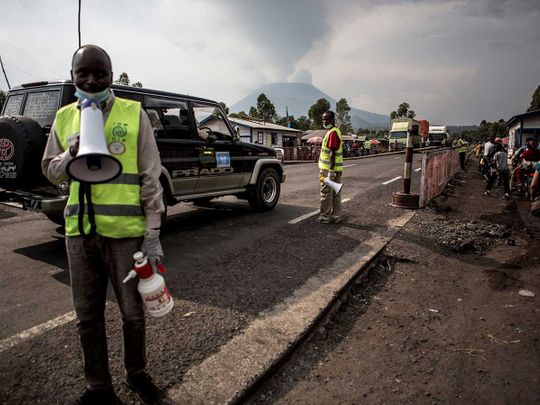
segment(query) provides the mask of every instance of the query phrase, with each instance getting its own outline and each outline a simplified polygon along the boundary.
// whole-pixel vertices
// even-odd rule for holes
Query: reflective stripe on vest
[[[140,199],[140,187],[138,167],[138,137],[139,133],[141,105],[137,102],[116,97],[105,126],[105,132],[107,145],[115,144],[114,151],[123,150],[122,154],[113,154],[122,164],[122,174],[110,182],[91,185],[91,196],[95,214],[96,232],[100,235],[113,238],[138,237],[144,235],[146,227],[146,221]],[[80,111],[76,102],[59,110],[56,117],[55,126],[59,141],[65,150],[69,149],[68,138],[72,135],[80,132]],[[78,225],[79,201],[79,182],[71,180],[69,198],[64,212],[67,236],[80,236]],[[90,224],[88,220],[88,211],[85,200],[84,233],[90,233]]]
[[[467,142],[461,139],[459,139],[458,142],[458,152],[460,153],[467,152]]]
[[[318,165],[320,170],[330,171],[330,150],[328,147],[328,143],[331,131],[336,131],[340,140],[340,145],[338,150],[334,151],[335,153],[334,172],[343,172],[343,156],[342,149],[343,145],[341,132],[338,127],[334,127],[328,130],[323,140],[320,153]]]

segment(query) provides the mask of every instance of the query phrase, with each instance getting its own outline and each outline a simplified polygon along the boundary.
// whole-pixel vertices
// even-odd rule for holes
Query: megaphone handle
[[[91,184],[83,182],[79,182],[79,199],[78,222],[78,226],[81,236],[86,237],[96,234],[96,229],[95,216],[94,209],[91,196]],[[88,218],[90,225],[90,233],[86,234],[84,228],[85,196],[88,208]]]

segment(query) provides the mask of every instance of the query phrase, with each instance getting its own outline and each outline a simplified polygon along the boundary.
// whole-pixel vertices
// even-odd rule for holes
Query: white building
[[[510,154],[516,149],[522,146],[525,142],[526,138],[533,137],[538,141],[540,141],[540,110],[536,110],[534,111],[528,112],[514,116],[508,120],[504,127],[508,127],[509,144],[508,142]]]
[[[229,120],[233,126],[236,125],[240,128],[240,135],[243,142],[256,143],[268,146],[298,146],[302,131],[271,123],[257,120],[251,120],[229,117]]]

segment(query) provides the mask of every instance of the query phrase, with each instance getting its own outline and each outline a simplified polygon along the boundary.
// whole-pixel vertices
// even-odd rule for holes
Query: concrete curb
[[[255,320],[242,332],[222,347],[220,351],[192,368],[184,375],[182,383],[170,389],[167,397],[175,403],[184,404],[224,404],[237,403],[263,378],[284,360],[305,338],[325,316],[354,280],[372,261],[414,215],[415,211],[406,211],[399,217],[391,220],[382,228],[368,239],[360,242],[356,249],[340,257],[327,269],[321,271],[312,277],[289,298]]]

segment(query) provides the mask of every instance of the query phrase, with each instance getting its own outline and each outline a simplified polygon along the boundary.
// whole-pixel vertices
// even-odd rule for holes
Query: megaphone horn
[[[81,106],[79,149],[77,156],[68,163],[67,168],[68,175],[77,181],[95,184],[109,181],[117,177],[122,172],[122,166],[118,159],[112,156],[107,147],[104,129],[103,115],[97,100],[85,99]]]
[[[323,182],[332,188],[337,195],[343,187],[343,185],[342,183],[338,183],[326,177]]]

